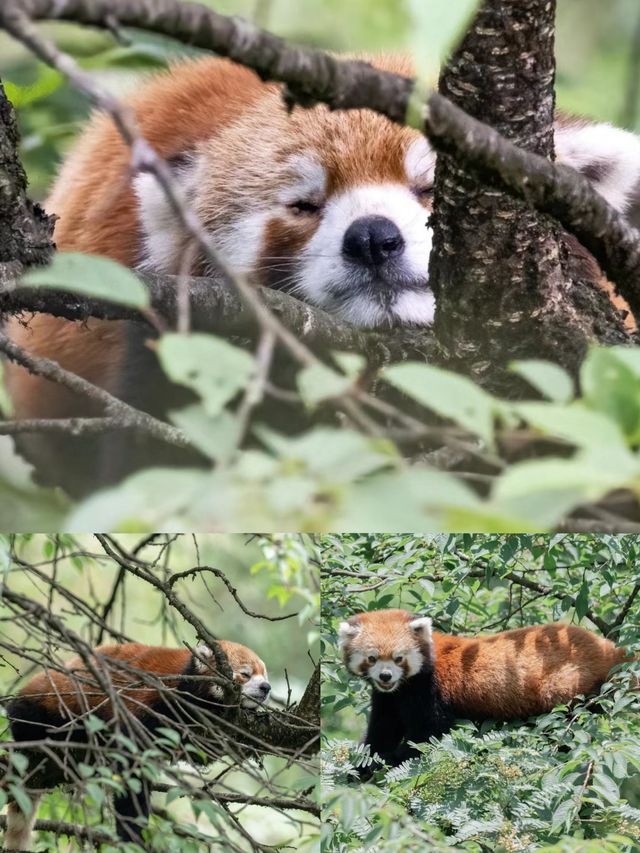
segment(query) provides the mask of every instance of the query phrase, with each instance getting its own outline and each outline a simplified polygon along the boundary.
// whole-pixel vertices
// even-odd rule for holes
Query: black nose
[[[379,676],[379,679],[383,682],[388,682],[390,681],[392,677],[391,673],[385,672],[381,672]]]
[[[389,219],[382,216],[368,216],[355,220],[349,227],[344,236],[342,251],[344,256],[351,260],[367,266],[375,266],[401,254],[404,249],[405,243],[399,228]]]
[[[271,690],[271,686],[268,682],[264,682],[260,685],[259,689],[266,695],[268,695]]]

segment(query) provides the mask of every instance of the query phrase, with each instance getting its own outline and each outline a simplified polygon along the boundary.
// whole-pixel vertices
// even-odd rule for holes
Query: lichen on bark
[[[440,150],[437,167],[433,249],[430,276],[437,298],[436,334],[445,351],[447,361],[497,391],[514,394],[514,386],[505,369],[512,358],[547,357],[576,372],[590,340],[612,343],[628,340],[620,318],[597,287],[594,265],[572,250],[571,242],[552,221],[446,151],[446,141]],[[521,148],[552,159],[553,139],[555,61],[554,48],[555,0],[483,0],[471,28],[441,73],[440,92],[473,117],[487,123]]]
[[[51,258],[54,246],[52,240],[54,219],[46,214],[40,205],[29,200],[26,195],[27,177],[18,155],[19,136],[15,113],[0,80],[0,264],[13,263],[29,266],[46,264]]]

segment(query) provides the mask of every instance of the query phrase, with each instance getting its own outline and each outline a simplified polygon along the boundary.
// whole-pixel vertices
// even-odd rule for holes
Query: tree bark
[[[46,264],[50,260],[54,247],[52,240],[54,218],[47,215],[40,205],[29,200],[26,195],[27,178],[18,156],[18,144],[19,136],[15,114],[0,80],[0,263],[14,262],[27,266]]]
[[[535,211],[526,201],[515,198],[489,177],[471,169],[463,159],[450,157],[445,140],[440,148],[436,175],[433,253],[429,275],[437,298],[436,335],[457,366],[493,390],[513,395],[513,378],[505,373],[512,358],[549,358],[576,372],[590,340],[598,337],[610,343],[625,339],[620,320],[614,315],[595,283],[594,267],[576,252],[557,226]],[[440,76],[440,92],[470,115],[488,123],[516,145],[547,158],[553,158],[554,81],[555,75],[554,40],[555,0],[484,0],[470,29]]]

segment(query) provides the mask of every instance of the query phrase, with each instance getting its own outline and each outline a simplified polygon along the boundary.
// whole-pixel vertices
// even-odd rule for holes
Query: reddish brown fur
[[[371,111],[331,112],[321,104],[310,110],[298,108],[288,115],[277,86],[260,81],[256,74],[227,60],[211,57],[177,64],[170,73],[159,75],[129,100],[143,135],[163,157],[172,157],[200,144],[212,163],[222,162],[242,175],[245,193],[264,193],[265,175],[278,176],[286,159],[297,152],[319,151],[328,173],[330,193],[364,182],[405,181],[403,155],[417,131],[395,125]],[[133,267],[139,259],[140,227],[129,171],[130,152],[108,116],[96,116],[82,136],[61,171],[46,208],[59,216],[55,234],[59,249],[107,256]],[[39,314],[26,327],[14,318],[7,323],[12,340],[37,355],[46,356],[92,382],[116,393],[125,355],[125,328],[121,323],[92,321],[85,325]],[[17,417],[57,417],[93,414],[86,401],[11,363],[6,365],[7,382]],[[239,187],[232,180],[218,186],[214,169],[205,184],[198,213],[206,225],[227,217],[237,208]],[[265,255],[292,255],[306,242],[313,226],[303,219],[285,229],[276,222],[268,235]],[[377,66],[409,76],[414,73],[410,58],[400,55],[366,57]]]
[[[470,716],[510,719],[524,718],[551,710],[555,705],[570,702],[577,694],[594,694],[606,680],[613,666],[634,659],[622,648],[582,627],[554,623],[510,630],[498,634],[469,638],[432,632],[432,649],[438,681],[443,699]],[[408,623],[417,616],[406,611],[390,609],[359,614],[349,620],[350,624],[361,626],[361,631],[344,645],[343,652],[346,661],[355,650],[366,654],[373,647],[384,660],[417,645],[425,658],[431,655],[425,643],[413,635]],[[369,665],[365,661],[360,668],[362,676],[366,674]]]
[[[187,666],[192,653],[187,649],[179,649],[148,646],[136,643],[98,646],[94,652],[109,659],[106,664],[97,657],[92,660],[99,676],[119,693],[128,710],[139,715],[159,697],[157,688],[153,686],[129,686],[143,682],[144,673],[162,678],[162,684],[172,689],[178,685],[178,680],[166,677],[181,674]],[[107,720],[113,716],[112,702],[80,657],[75,657],[64,664],[69,673],[51,670],[38,673],[22,689],[18,695],[37,697],[45,709],[52,713],[61,712],[65,715],[76,716],[91,710]],[[264,674],[264,665],[252,651],[239,644],[220,640],[218,644],[227,657],[233,671],[244,664],[250,664],[256,674]],[[215,659],[210,660],[210,670],[215,672]],[[143,675],[137,675],[136,670],[140,670]]]

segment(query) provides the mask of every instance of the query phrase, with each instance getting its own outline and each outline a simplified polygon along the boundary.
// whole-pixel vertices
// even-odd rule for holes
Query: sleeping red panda
[[[224,692],[211,648],[200,646],[193,650],[147,646],[136,643],[96,647],[91,660],[100,678],[109,685],[110,695],[79,656],[65,663],[66,672],[48,670],[35,675],[9,704],[7,709],[12,736],[17,743],[49,740],[88,743],[91,737],[83,719],[90,713],[111,725],[107,731],[123,730],[135,742],[138,735],[131,723],[131,716],[147,737],[163,726],[206,724],[209,742],[215,742],[215,720],[225,713]],[[61,784],[77,781],[71,761],[56,761],[44,752],[24,750],[30,761],[27,776],[32,810],[30,816],[24,814],[17,802],[9,801],[4,847],[8,850],[28,850],[38,802],[43,793]],[[271,689],[263,661],[247,647],[231,641],[217,641],[233,672],[233,680],[241,685],[241,705],[255,708],[267,701]],[[142,779],[140,793],[128,792],[114,798],[117,831],[121,840],[139,842],[150,808],[150,789]],[[90,763],[92,753],[81,760]]]
[[[322,105],[287,112],[279,85],[264,83],[251,71],[224,59],[209,57],[177,64],[167,73],[156,77],[129,98],[144,138],[171,163],[184,194],[231,270],[270,287],[282,289],[358,325],[371,327],[398,324],[429,325],[434,317],[434,299],[427,283],[435,154],[422,134],[369,111],[331,111]],[[130,152],[109,117],[97,115],[67,158],[45,207],[59,217],[54,235],[60,249],[108,256],[128,266],[178,273],[192,244],[151,175],[129,173]],[[167,389],[144,342],[150,331],[142,324],[91,320],[87,325],[38,314],[27,320],[11,319],[7,328],[14,341],[37,355],[45,356],[141,408],[160,415],[177,405],[167,405]],[[637,214],[640,183],[640,139],[608,125],[562,121],[556,128],[557,159],[582,171],[612,204],[633,218]],[[116,452],[95,453],[95,440],[29,434],[18,441],[24,454],[45,471],[55,465],[59,472],[43,479],[64,483],[74,494],[87,490],[74,482],[70,468],[104,468],[101,481],[112,481],[122,476]],[[17,418],[71,417],[95,413],[83,399],[10,363],[5,375]],[[363,57],[379,68],[412,76],[413,62],[404,54]],[[207,273],[208,261],[194,253],[192,272]],[[149,462],[160,464],[153,450]],[[80,463],[83,446],[90,448]]]
[[[351,673],[369,681],[372,687],[370,717],[364,742],[388,764],[393,766],[419,754],[408,742],[418,743],[448,733],[457,719],[486,720],[516,720],[542,714],[581,695],[596,694],[614,666],[633,659],[625,650],[581,627],[557,623],[514,629],[493,635],[474,637],[453,636],[432,632],[430,618],[398,609],[359,613],[339,625],[339,643],[345,664]]]

